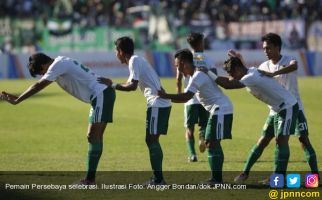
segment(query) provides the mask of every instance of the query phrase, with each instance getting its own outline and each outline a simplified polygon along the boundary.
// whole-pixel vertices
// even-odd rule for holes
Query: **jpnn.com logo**
[[[275,188],[283,188],[284,186],[284,175],[282,174],[272,174],[270,177],[270,187]]]

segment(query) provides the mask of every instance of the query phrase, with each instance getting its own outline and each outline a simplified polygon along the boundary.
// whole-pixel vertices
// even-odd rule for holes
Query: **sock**
[[[195,148],[195,140],[193,139],[188,139],[187,144],[188,151],[190,156],[195,155],[196,155]]]
[[[208,160],[211,171],[211,176],[215,181],[222,182],[222,170],[224,159],[224,155],[220,144],[216,144],[215,147],[209,148],[208,151]]]
[[[311,172],[314,173],[318,173],[317,160],[315,152],[312,146],[313,145],[308,145],[310,146],[305,146],[304,149],[306,160],[309,165],[311,169]]]
[[[275,151],[275,160],[274,171],[275,173],[286,174],[287,166],[289,158],[290,153],[289,149],[289,145],[287,144],[280,145],[276,144]]]
[[[158,143],[154,143],[149,145],[148,148],[149,146],[150,161],[151,165],[154,175],[155,181],[156,183],[160,183],[163,179],[162,167],[163,153],[160,145],[159,142]]]
[[[250,171],[250,170],[255,163],[260,157],[264,149],[260,148],[256,143],[256,146],[255,144],[250,152],[245,165],[243,172],[248,175]]]
[[[97,143],[93,144],[89,143],[88,153],[87,166],[87,170],[86,179],[95,180],[95,176],[97,168],[99,161],[100,158],[102,153],[103,147],[103,143]]]

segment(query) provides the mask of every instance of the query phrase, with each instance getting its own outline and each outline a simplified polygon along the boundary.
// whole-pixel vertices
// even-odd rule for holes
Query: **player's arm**
[[[133,80],[132,78],[131,82],[129,82],[121,84],[114,83],[112,84],[112,88],[113,88],[117,90],[124,91],[135,91],[137,89],[138,85],[138,80]]]
[[[282,74],[286,74],[297,70],[298,68],[297,62],[296,60],[292,60],[288,66],[283,66],[281,69],[274,72],[269,72],[262,70],[258,70],[260,73],[270,77],[272,77]]]
[[[217,84],[226,89],[236,89],[243,88],[246,86],[243,84],[238,80],[234,79],[230,79],[226,77],[217,76],[215,73],[210,70],[208,71],[207,72],[208,76],[217,83]]]
[[[42,90],[50,84],[52,83],[52,81],[44,80],[46,79],[42,79],[40,80],[31,86],[24,92],[19,96],[16,96],[9,93],[3,92],[2,91],[1,98],[2,99],[14,105],[18,104],[23,101],[37,93]]]
[[[241,54],[238,52],[231,49],[228,51],[228,56],[231,57],[235,57],[239,58],[244,66],[246,66],[245,63],[245,62]]]
[[[182,77],[183,77],[182,73],[181,73],[177,70],[176,77],[176,81],[177,91],[178,95],[180,93],[182,93]]]
[[[99,83],[104,84],[113,88],[114,89],[122,91],[135,91],[137,88],[138,84],[138,80],[133,80],[132,78],[131,82],[124,83],[120,84],[117,83],[113,83],[111,79],[106,78],[102,77],[98,77],[97,80]]]
[[[226,77],[218,77],[215,82],[222,87],[226,89],[238,89],[243,88],[246,86],[243,84],[239,81],[235,79],[230,79]]]
[[[194,95],[194,94],[195,93],[188,91],[184,93],[176,94],[167,94],[163,89],[158,91],[158,96],[161,98],[167,99],[171,99],[172,102],[177,103],[184,103],[191,99]]]
[[[296,60],[292,60],[288,66],[283,67],[279,70],[278,70],[273,73],[274,75],[274,76],[282,74],[286,74],[297,70],[298,69],[298,65]]]
[[[137,89],[140,78],[139,74],[140,68],[140,64],[138,59],[134,59],[132,63],[129,64],[129,77],[126,83],[119,84],[115,83],[112,84],[112,88],[116,89],[117,90],[130,92],[128,91],[134,91]]]

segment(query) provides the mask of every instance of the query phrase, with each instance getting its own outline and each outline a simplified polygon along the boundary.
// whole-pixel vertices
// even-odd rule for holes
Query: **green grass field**
[[[87,141],[86,137],[88,122],[88,115],[90,106],[79,101],[66,93],[54,83],[43,91],[35,96],[16,106],[0,101],[0,171],[84,171],[85,167],[87,151]],[[114,114],[114,123],[108,125],[104,137],[104,151],[100,161],[98,171],[150,171],[148,152],[144,139],[145,135],[145,125],[146,101],[140,91],[127,93],[118,91],[116,99]],[[261,134],[261,130],[268,113],[268,107],[247,93],[245,89],[230,91],[224,91],[230,98],[234,106],[233,139],[222,141],[225,156],[224,171],[241,171],[249,151]],[[165,171],[208,171],[207,154],[198,154],[199,163],[187,163],[187,152],[185,144],[183,122],[183,104],[173,104],[170,120],[168,135],[160,137],[164,155],[163,167]],[[322,78],[299,78],[300,91],[308,122],[310,133],[310,138],[317,154],[318,161],[322,160],[321,116],[322,112],[321,100],[322,96]],[[288,170],[293,171],[309,171],[309,167],[304,161],[304,154],[296,137],[291,137],[290,142],[291,155]],[[271,171],[273,167],[274,140],[265,151],[253,168],[254,171]],[[6,91],[19,94],[32,84],[35,80],[18,80],[8,81],[3,79],[0,83],[0,91]],[[162,85],[169,92],[175,92],[175,79],[162,79]],[[126,79],[115,79],[114,82],[122,82]],[[319,163],[320,171],[322,165]]]

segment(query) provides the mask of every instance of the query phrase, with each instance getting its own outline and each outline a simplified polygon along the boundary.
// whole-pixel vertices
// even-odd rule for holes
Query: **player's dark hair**
[[[133,55],[134,51],[134,44],[133,40],[129,37],[125,36],[126,37],[121,37],[117,39],[114,43],[117,49],[123,51],[124,53],[129,55]]]
[[[39,75],[42,70],[42,65],[44,65],[50,63],[52,60],[52,58],[48,56],[43,53],[35,53],[29,57],[28,67],[30,74],[32,77],[36,77],[36,75]]]
[[[279,47],[279,51],[281,51],[282,44],[282,40],[280,36],[278,34],[272,33],[267,33],[269,34],[264,34],[266,35],[262,36],[261,41],[264,42],[264,41],[272,44],[275,46],[278,46]]]
[[[203,34],[195,32],[190,33],[187,37],[187,41],[193,49],[194,48],[195,48],[203,42],[204,36]]]
[[[182,50],[178,50],[175,54],[174,57],[182,61],[186,61],[190,63],[193,63],[193,55],[189,49],[180,49]]]
[[[230,57],[229,59],[224,62],[224,70],[227,71],[228,74],[230,74],[234,72],[236,68],[240,67],[244,67],[243,63],[241,61],[238,57]]]

